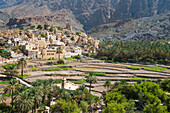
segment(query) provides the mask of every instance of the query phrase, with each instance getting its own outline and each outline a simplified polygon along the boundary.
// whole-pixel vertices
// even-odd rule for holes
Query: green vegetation
[[[64,67],[66,68],[54,68],[46,69],[42,69],[42,71],[55,71],[68,70],[74,70],[72,68],[68,68]]]
[[[8,68],[11,66],[20,66],[17,64],[9,64],[5,65],[1,65],[3,66],[1,67]]]
[[[28,74],[23,74],[23,76],[21,75],[17,75],[17,77],[27,77],[32,75]]]
[[[41,35],[41,37],[45,38],[47,36],[43,33],[39,34]]]
[[[53,65],[67,65],[63,63],[64,64],[60,63],[62,64],[58,63],[54,63]]]
[[[24,30],[24,28],[22,27],[20,28],[18,29],[20,30]]]
[[[30,69],[39,69],[35,67],[34,67],[30,67]]]
[[[3,49],[0,49],[0,56],[2,57],[2,61],[4,61],[4,59],[8,59],[12,58],[11,53],[12,52],[9,52]]]
[[[64,29],[60,26],[57,26],[58,30],[62,30]]]
[[[10,82],[8,81],[4,81],[0,82],[0,84],[8,84]]]
[[[42,71],[61,71],[61,69],[59,68],[53,68],[49,69],[42,69]]]
[[[158,67],[153,67],[139,66],[128,66],[125,68],[131,69],[138,70],[142,69],[152,71],[162,72],[165,68],[166,69],[168,68],[157,66]]]
[[[79,113],[83,111],[83,113],[91,112],[97,112],[100,103],[103,98],[104,106],[103,113],[161,113],[170,113],[170,98],[162,88],[169,89],[169,86],[166,85],[169,84],[169,79],[163,81],[159,84],[154,83],[145,81],[141,83],[136,83],[133,85],[128,85],[125,81],[117,82],[111,86],[110,80],[105,82],[105,87],[109,90],[100,98],[94,95],[90,94],[91,86],[89,92],[85,85],[81,85],[78,89],[71,91],[56,87],[55,83],[61,83],[63,80],[51,80],[53,79],[45,80],[37,80],[32,83],[33,87],[29,88],[24,85],[19,84],[16,80],[13,79],[8,82],[8,86],[3,89],[0,93],[0,112],[5,113],[9,113],[13,112],[18,113],[22,112],[23,113],[27,113],[31,112],[35,113],[37,109],[42,110],[39,112],[45,112],[45,106],[50,106],[50,108],[50,112],[55,113],[55,112],[66,113]],[[96,78],[91,71],[86,78],[88,83],[92,84],[97,82]],[[10,105],[5,105],[4,101],[9,98],[11,99]],[[55,104],[51,106],[50,105],[53,98],[56,99]],[[163,87],[160,86],[162,82]]]
[[[160,86],[164,91],[170,92],[170,79],[165,79],[167,80],[161,81]]]
[[[45,112],[45,106],[50,106],[50,108],[50,112],[73,113],[79,113],[82,111],[85,113],[92,111],[96,112],[98,106],[100,102],[99,98],[89,93],[87,88],[83,85],[78,88],[77,90],[71,91],[66,90],[55,87],[55,83],[58,83],[62,81],[60,80],[51,80],[53,79],[45,80],[37,80],[34,82],[32,82],[33,87],[29,88],[23,85],[17,83],[19,82],[15,81],[14,79],[10,81],[8,85],[0,94],[1,103],[0,104],[0,112],[4,113],[12,113],[10,112],[21,113],[19,112],[26,113],[31,112],[36,113],[36,111],[40,106],[40,112]],[[4,103],[7,98],[11,98],[11,105],[7,105]],[[56,98],[56,104],[55,104],[51,106],[50,105],[52,98]]]
[[[164,68],[165,69],[166,69],[168,68],[160,67],[146,67],[143,69],[151,71],[155,71],[162,72]]]
[[[72,61],[77,60],[79,59],[73,58],[66,58],[65,60]]]
[[[144,67],[136,66],[127,66],[126,68],[130,69],[139,70],[143,68]]]
[[[49,30],[51,32],[55,31],[54,30],[54,27],[52,25]]]
[[[35,27],[35,25],[31,25],[30,28],[30,29],[34,29]]]
[[[59,64],[64,64],[64,60],[61,59],[56,62]]]
[[[42,25],[38,25],[37,28],[37,29],[41,29],[42,31],[43,27]]]
[[[81,83],[86,83],[86,80],[81,80],[83,81],[69,81],[71,82],[80,84]]]
[[[94,72],[94,75],[99,76],[106,76],[106,73],[96,72]]]
[[[72,35],[71,40],[74,41],[75,41],[75,39]]]
[[[22,58],[18,60],[18,64],[21,68],[21,73],[22,79],[24,77],[23,72],[24,74],[24,68],[27,64],[26,60],[23,58]]]
[[[63,70],[73,70],[73,68],[68,68],[64,67],[66,68],[60,68]]]
[[[81,33],[82,32],[78,31],[77,30],[76,35],[80,35]]]
[[[11,77],[16,75],[18,72],[16,69],[16,67],[20,66],[17,64],[9,64],[1,66],[5,69],[4,75],[5,74]]]
[[[103,111],[105,113],[112,113],[117,112],[124,113],[128,112],[132,113],[138,111],[146,113],[164,113],[162,112],[168,113],[169,110],[170,112],[170,106],[169,102],[170,98],[162,89],[160,89],[159,85],[155,83],[145,81],[139,84],[131,85],[124,84],[120,85],[115,88],[110,92],[108,92],[104,98],[105,107]]]
[[[81,59],[81,54],[80,56],[79,54],[74,57],[76,59]]]
[[[159,79],[156,79],[152,78],[154,79],[148,78],[137,77],[135,78],[130,78],[128,79],[135,80],[146,80],[153,81],[157,81]]]
[[[54,83],[61,83],[63,81],[61,80],[55,80]]]
[[[166,43],[168,42],[164,42],[156,41],[158,42],[140,41],[125,41],[127,42],[119,41],[108,41],[101,43],[99,46],[98,54],[96,56],[97,58],[101,58],[106,57],[103,59],[107,59],[116,62],[128,62],[132,63],[137,62],[144,62],[157,63],[166,64],[170,64],[170,58],[169,60],[170,50],[170,44]]]

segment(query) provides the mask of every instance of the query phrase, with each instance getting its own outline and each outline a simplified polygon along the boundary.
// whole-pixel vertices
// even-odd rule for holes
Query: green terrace
[[[106,76],[106,73],[98,72],[94,72],[94,75],[99,76]]]
[[[168,68],[157,66],[153,67],[139,66],[128,66],[125,68],[131,69],[138,70],[142,69],[152,71],[162,72],[165,68],[166,69]]]
[[[30,67],[30,69],[39,69],[35,67],[34,67]]]
[[[27,77],[32,75],[28,74],[24,74],[23,76],[21,75],[17,75],[17,77]]]
[[[77,60],[79,59],[73,58],[67,58],[64,60],[73,61]]]
[[[71,68],[51,68],[49,69],[42,69],[42,71],[55,71],[68,70],[74,70]]]

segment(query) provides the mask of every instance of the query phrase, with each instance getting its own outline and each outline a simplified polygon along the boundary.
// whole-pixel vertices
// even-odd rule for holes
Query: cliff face
[[[170,10],[170,1],[168,0],[14,0],[14,3],[11,3],[12,0],[3,0],[3,2],[0,2],[0,9],[2,5],[2,4],[6,3],[8,8],[0,10],[0,11],[8,13],[12,17],[18,17],[45,16],[49,16],[54,15],[56,11],[61,11],[59,10],[65,9],[69,10],[75,15],[75,19],[76,19],[81,22],[80,23],[84,25],[84,29],[87,30],[98,25],[114,22],[117,20],[120,20],[130,18],[138,18],[152,16],[165,12],[169,10]]]
[[[105,24],[95,27],[91,29],[87,32],[89,35],[101,40],[121,40],[125,41],[130,40],[143,40],[147,41],[164,40],[170,40],[170,11],[166,13],[165,13],[150,17],[145,17],[137,19],[129,19],[118,21],[113,23]]]

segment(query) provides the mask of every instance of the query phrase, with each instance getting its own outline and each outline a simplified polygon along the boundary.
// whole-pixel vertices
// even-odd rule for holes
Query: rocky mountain
[[[101,40],[125,40],[123,41],[130,40],[143,40],[147,41],[164,40],[170,40],[170,10],[169,12],[161,14],[151,17],[145,17],[138,19],[129,19],[123,20],[108,24],[100,25],[89,30],[88,33],[90,35]]]
[[[78,20],[83,26],[84,24],[84,30],[88,30],[92,28],[93,27],[103,24],[115,22],[117,20],[119,20],[131,18],[138,18],[152,16],[162,13],[166,12],[166,11],[170,10],[170,1],[168,0],[1,0],[0,5],[0,10],[4,16],[0,15],[0,19],[5,21],[6,20],[10,18],[25,18],[36,16],[54,16],[59,13],[55,13],[65,10],[69,12],[66,12],[71,14],[66,17],[67,18],[75,18],[72,20]],[[74,15],[70,17],[69,16],[71,15]]]

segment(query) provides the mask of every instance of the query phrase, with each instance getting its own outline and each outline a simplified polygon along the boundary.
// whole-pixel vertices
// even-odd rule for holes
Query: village
[[[20,48],[21,52],[15,51],[5,48],[6,51],[10,52],[12,57],[15,58],[19,58],[25,56],[25,57],[41,59],[59,59],[75,57],[75,56],[85,54],[91,53],[95,53],[98,48],[99,42],[100,41],[92,38],[93,37],[88,37],[85,33],[78,31],[76,32],[72,30],[72,26],[70,24],[66,24],[66,28],[59,27],[61,26],[55,27],[46,24],[43,26],[39,25],[36,29],[34,25],[32,28],[25,30],[21,30],[21,29],[2,31],[0,34],[0,39],[1,41],[5,39],[6,45],[7,46],[21,47]],[[11,59],[6,59],[6,63],[7,62]],[[3,61],[1,60],[0,60],[1,63]]]

